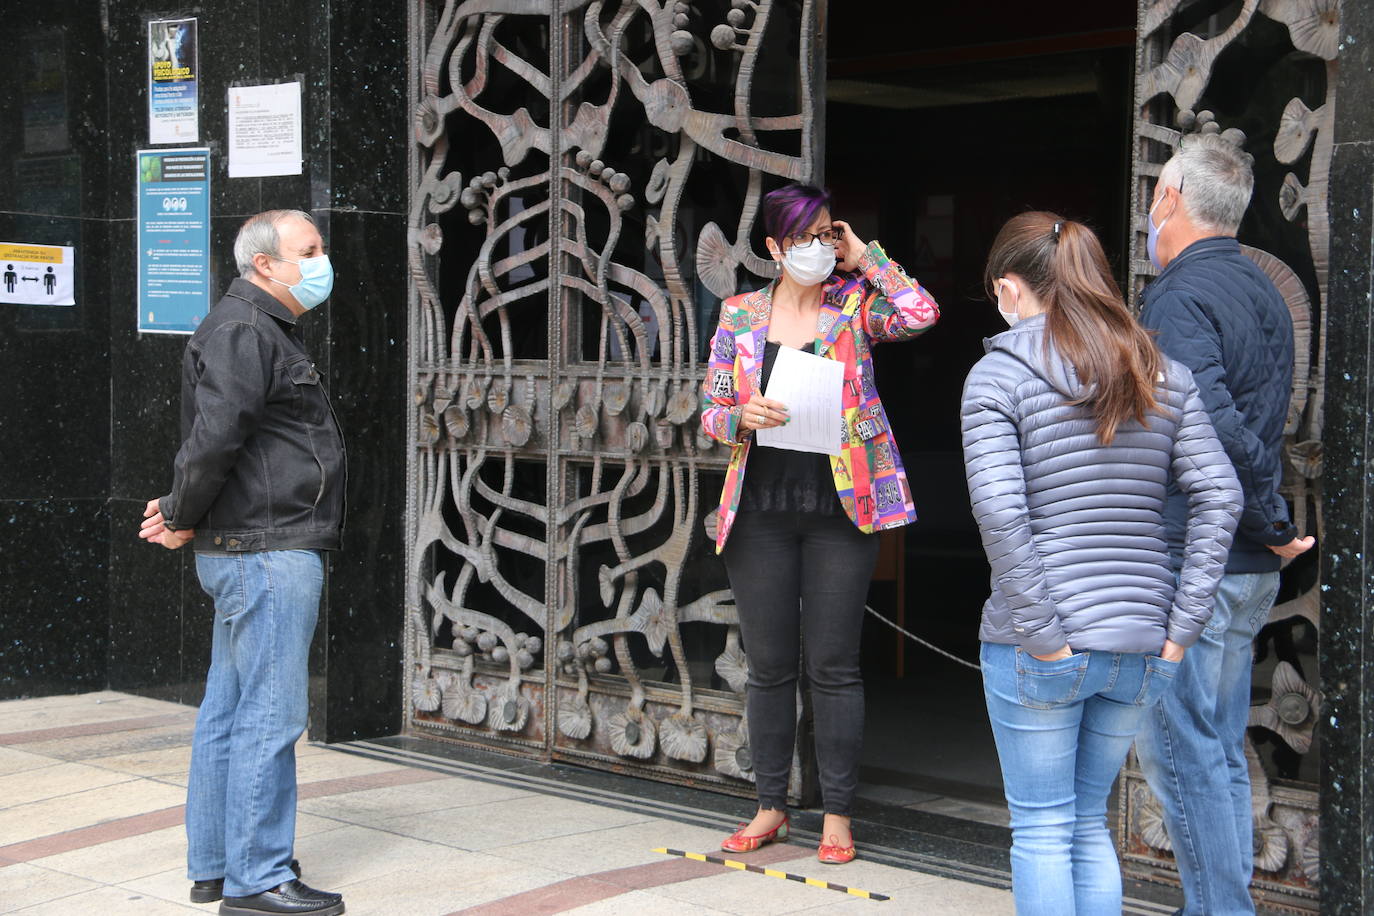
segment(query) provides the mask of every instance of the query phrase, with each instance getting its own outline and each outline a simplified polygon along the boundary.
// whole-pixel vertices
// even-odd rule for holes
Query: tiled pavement
[[[302,743],[298,751],[301,786],[296,850],[311,885],[344,892],[349,913],[424,916],[456,914],[718,914],[846,913],[994,916],[1013,912],[1007,891],[863,860],[838,868],[818,865],[812,847],[796,842],[738,858],[891,896],[888,902],[859,899],[839,892],[655,853],[659,846],[711,853],[721,838],[722,828],[665,817],[662,810],[619,806],[539,791],[539,784],[483,779]],[[118,916],[216,911],[187,902],[182,807],[195,709],[154,700],[109,692],[0,703],[0,913]]]

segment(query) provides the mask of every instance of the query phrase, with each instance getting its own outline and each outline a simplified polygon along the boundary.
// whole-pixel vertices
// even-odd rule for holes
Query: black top
[[[785,511],[832,515],[844,513],[836,489],[829,459],[826,455],[765,446],[755,440],[750,449],[739,507],[740,511]],[[759,389],[765,391],[781,345],[767,340]],[[814,342],[801,350],[814,353]]]

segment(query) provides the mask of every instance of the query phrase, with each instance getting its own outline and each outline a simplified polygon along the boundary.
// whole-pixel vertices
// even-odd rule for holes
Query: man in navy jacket
[[[1162,351],[1191,368],[1209,416],[1241,482],[1246,501],[1211,619],[1198,643],[1187,652],[1171,693],[1165,696],[1137,738],[1137,750],[1145,775],[1162,803],[1186,898],[1185,915],[1227,916],[1255,912],[1248,889],[1252,868],[1252,810],[1244,743],[1249,707],[1253,639],[1266,620],[1278,589],[1280,563],[1311,548],[1314,539],[1298,537],[1279,489],[1283,474],[1282,437],[1291,394],[1294,356],[1292,322],[1281,295],[1259,268],[1242,253],[1235,236],[1254,188],[1250,157],[1217,135],[1189,136],[1160,173],[1149,217],[1150,256],[1161,274],[1145,291],[1141,323],[1155,332]],[[1171,487],[1166,531],[1176,563],[1182,551],[1187,502],[1176,487]]]

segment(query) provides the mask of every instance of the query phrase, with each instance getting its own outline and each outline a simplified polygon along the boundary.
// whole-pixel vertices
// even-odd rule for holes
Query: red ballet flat
[[[739,853],[751,852],[770,843],[787,841],[789,834],[790,817],[786,814],[781,823],[772,830],[767,833],[759,835],[746,835],[744,831],[748,825],[743,823],[739,829],[721,844],[721,849],[728,852]]]
[[[842,846],[834,843],[835,835],[828,837],[833,842],[828,844],[823,842],[819,845],[817,857],[820,863],[833,865],[846,864],[854,860],[856,856],[856,849],[852,841],[849,846]]]

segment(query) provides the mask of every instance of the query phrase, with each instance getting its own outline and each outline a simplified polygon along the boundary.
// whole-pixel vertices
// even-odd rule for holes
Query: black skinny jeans
[[[860,664],[860,646],[865,600],[879,549],[878,535],[863,534],[847,516],[790,512],[740,511],[722,553],[735,599],[749,668],[747,699],[750,741],[760,806],[766,809],[785,809],[788,779],[796,738],[796,691],[802,645],[814,712],[815,739],[824,809],[829,814],[848,816],[857,784],[863,730],[864,698]]]

